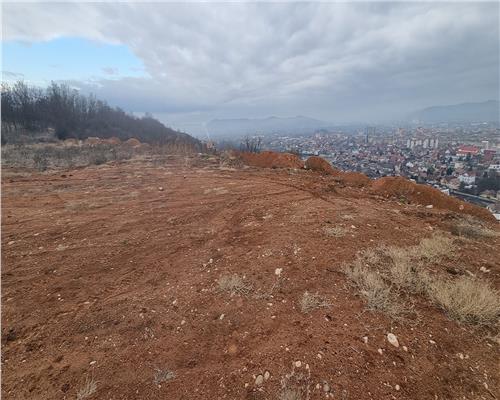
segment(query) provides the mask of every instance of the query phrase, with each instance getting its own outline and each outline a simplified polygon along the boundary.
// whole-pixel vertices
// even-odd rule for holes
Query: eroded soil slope
[[[456,215],[442,210],[406,205],[358,189],[347,187],[309,171],[222,169],[217,162],[171,158],[161,165],[136,161],[59,173],[37,174],[15,174],[4,168],[2,193],[2,394],[5,399],[136,399],[267,399],[293,398],[376,399],[492,399],[499,397],[498,363],[499,351],[494,329],[460,324],[449,319],[442,310],[416,295],[409,302],[412,318],[391,319],[382,313],[366,310],[364,299],[349,283],[341,269],[361,250],[382,245],[411,246],[438,230],[447,233],[447,225]],[[496,237],[478,240],[454,237],[460,251],[432,268],[455,274],[472,274],[500,286],[500,240]],[[320,294],[326,301],[324,306],[303,314],[298,303],[305,292]],[[236,294],[221,290],[217,281],[237,273],[246,287]],[[397,336],[400,346],[394,347],[386,341],[389,331]],[[341,235],[328,235],[330,226],[340,228]]]

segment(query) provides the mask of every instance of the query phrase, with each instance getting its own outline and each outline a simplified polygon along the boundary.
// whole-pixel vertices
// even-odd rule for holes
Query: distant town
[[[403,128],[399,127],[367,127],[355,131],[331,130],[322,130],[310,135],[297,136],[275,135],[267,135],[262,138],[262,147],[269,150],[294,152],[304,157],[311,155],[318,155],[330,161],[334,167],[347,171],[361,172],[372,178],[384,176],[403,176],[420,183],[429,184],[446,193],[489,208],[494,214],[498,215],[500,195],[500,129],[498,124],[484,123],[466,124]]]

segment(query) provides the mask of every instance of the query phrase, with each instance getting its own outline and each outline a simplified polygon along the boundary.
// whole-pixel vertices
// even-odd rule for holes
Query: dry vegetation
[[[294,365],[291,372],[285,375],[281,379],[281,389],[279,395],[279,400],[309,400],[311,393],[311,372],[307,365],[303,371],[297,370]]]
[[[83,400],[88,398],[92,396],[97,390],[97,383],[94,379],[93,377],[89,378],[87,376],[87,378],[84,385],[77,393],[77,400]]]
[[[159,385],[164,382],[166,382],[176,377],[176,373],[167,369],[163,369],[156,368],[155,371],[154,375],[153,382],[155,385]]]
[[[321,308],[326,308],[332,305],[322,296],[317,293],[316,294],[310,293],[307,291],[303,293],[303,294],[299,301],[300,308],[303,313],[308,313],[316,309]]]
[[[369,308],[383,311],[393,317],[397,315],[404,309],[404,301],[401,295],[407,293],[417,293],[423,295],[443,309],[449,317],[462,322],[477,324],[495,325],[500,315],[500,295],[485,282],[469,277],[464,276],[454,279],[450,279],[440,274],[430,274],[425,267],[438,261],[445,257],[451,258],[456,247],[451,239],[442,235],[436,234],[431,237],[422,239],[418,245],[406,248],[390,247],[382,247],[361,252],[352,264],[346,267],[345,272],[350,279],[358,288],[366,300]]]
[[[450,229],[451,233],[457,236],[461,236],[474,239],[481,238],[491,238],[495,237],[499,235],[499,233],[485,226],[483,222],[476,218],[468,216],[457,221],[452,224]]]
[[[151,146],[144,144],[138,147],[132,147],[126,144],[113,145],[111,144],[77,145],[68,146],[60,144],[19,144],[2,146],[2,166],[32,169],[43,171],[54,169],[66,169],[78,167],[84,167],[92,165],[100,165],[112,161],[117,161],[128,160],[134,157],[140,156],[145,157],[152,157],[156,166],[158,166],[158,160],[162,161],[162,156],[174,154],[180,155],[193,154],[193,149],[187,145],[179,144],[172,144]]]
[[[348,229],[344,227],[338,226],[328,226],[324,228],[324,230],[325,234],[332,237],[340,237],[344,236],[348,233]]]
[[[218,285],[219,291],[224,292],[228,292],[232,295],[238,294],[241,295],[248,295],[252,290],[252,285],[245,282],[243,278],[236,274],[231,275],[225,275],[219,278]]]

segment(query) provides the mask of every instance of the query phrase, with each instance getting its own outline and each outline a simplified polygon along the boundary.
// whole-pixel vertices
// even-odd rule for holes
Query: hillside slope
[[[4,168],[2,212],[2,336],[3,346],[2,396],[11,399],[46,398],[73,399],[86,388],[90,398],[121,399],[459,399],[493,399],[499,392],[497,327],[459,322],[422,295],[392,288],[400,313],[397,317],[369,307],[365,298],[343,272],[360,251],[388,246],[408,249],[438,233],[455,246],[438,258],[418,265],[430,273],[451,279],[475,277],[498,288],[500,284],[500,240],[498,235],[479,239],[452,235],[449,228],[462,217],[454,212],[406,204],[310,171],[225,167],[215,158],[169,158],[149,163],[138,161],[76,170],[61,174],[19,174]],[[388,342],[389,332],[397,336],[398,348]],[[489,225],[491,233],[499,229]]]

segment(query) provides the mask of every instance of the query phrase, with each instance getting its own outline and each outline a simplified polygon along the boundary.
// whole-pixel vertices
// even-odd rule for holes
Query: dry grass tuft
[[[428,261],[436,261],[440,259],[445,256],[451,256],[457,247],[453,244],[453,239],[442,235],[442,234],[437,233],[428,238],[422,239],[418,245],[413,247],[409,249],[412,258],[425,260]]]
[[[461,277],[455,280],[436,279],[430,284],[429,297],[445,310],[451,318],[464,322],[483,325],[496,324],[500,315],[500,297],[498,292],[492,288],[485,282],[468,277]]]
[[[338,226],[328,226],[323,229],[325,234],[332,237],[341,237],[345,236],[348,232],[348,231],[349,230],[344,227]]]
[[[422,260],[412,257],[413,252],[403,248],[393,247],[387,247],[382,250],[383,254],[388,257],[389,264],[385,276],[389,280],[399,289],[404,289],[416,293],[424,293],[429,285],[429,278],[423,269]]]
[[[92,396],[97,390],[97,383],[94,379],[93,377],[87,377],[87,378],[84,385],[77,393],[77,400],[83,400],[88,398]]]
[[[310,369],[306,367],[303,371],[296,370],[294,365],[292,371],[281,378],[281,389],[279,395],[279,400],[309,400],[311,395],[311,374]]]
[[[326,308],[332,305],[323,297],[318,294],[312,294],[307,291],[303,293],[303,294],[299,302],[300,308],[303,313],[309,313],[309,312],[319,308]]]
[[[493,230],[486,227],[483,222],[475,218],[471,217],[466,217],[452,224],[450,229],[451,233],[457,236],[462,236],[470,238],[491,238],[499,236],[499,233]]]
[[[461,277],[454,280],[450,280],[438,274],[429,274],[424,268],[426,264],[435,262],[446,256],[449,257],[456,250],[452,239],[438,233],[429,238],[423,239],[418,245],[406,248],[390,247],[382,247],[360,253],[352,264],[345,271],[349,278],[354,282],[368,302],[368,308],[384,311],[392,316],[402,309],[401,300],[392,289],[397,288],[402,295],[402,289],[408,292],[421,294],[441,307],[452,318],[462,322],[484,325],[495,324],[500,316],[500,297],[497,291],[490,287],[487,283],[468,277]]]
[[[391,292],[391,288],[377,272],[372,268],[363,263],[364,254],[360,255],[353,264],[345,268],[345,272],[352,282],[356,285],[367,302],[370,309],[383,311],[392,316],[396,316],[401,313],[402,309]]]
[[[156,367],[153,382],[155,385],[159,385],[164,382],[166,382],[176,377],[176,373],[167,369],[163,370]]]
[[[252,286],[244,281],[238,274],[234,274],[232,275],[225,275],[221,277],[218,281],[218,286],[220,291],[228,292],[232,295],[236,294],[243,295],[248,295],[252,290]]]

